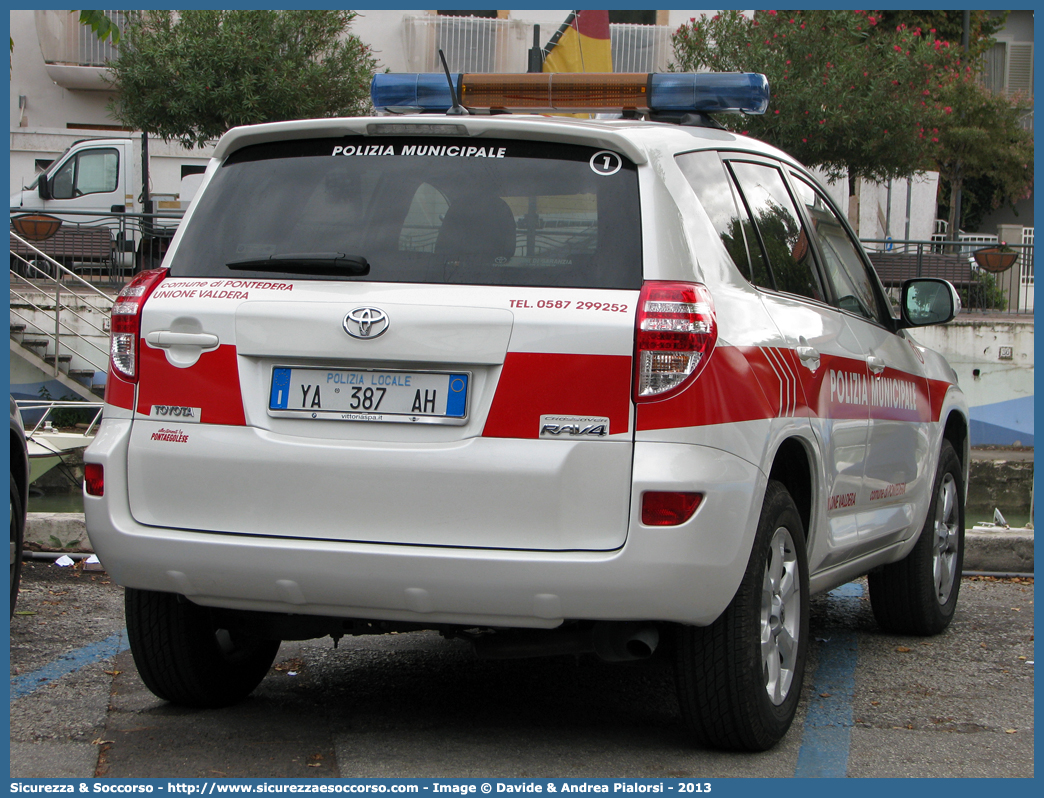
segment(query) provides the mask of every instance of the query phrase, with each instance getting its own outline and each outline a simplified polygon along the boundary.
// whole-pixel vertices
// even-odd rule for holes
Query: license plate
[[[470,373],[426,372],[330,368],[274,367],[272,374],[269,414],[273,416],[315,419],[381,422],[461,424],[466,421]]]

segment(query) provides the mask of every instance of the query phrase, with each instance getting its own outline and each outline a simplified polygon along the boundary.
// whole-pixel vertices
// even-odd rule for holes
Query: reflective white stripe
[[[796,394],[797,386],[797,378],[780,352],[773,348],[766,348],[761,349],[780,382],[779,397],[779,417],[793,417],[796,411],[797,398]]]

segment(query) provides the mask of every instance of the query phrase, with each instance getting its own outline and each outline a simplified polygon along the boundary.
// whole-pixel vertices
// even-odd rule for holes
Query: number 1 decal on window
[[[599,151],[592,156],[590,160],[590,166],[595,173],[604,176],[609,176],[614,174],[620,170],[622,166],[622,159],[615,153],[608,151]]]

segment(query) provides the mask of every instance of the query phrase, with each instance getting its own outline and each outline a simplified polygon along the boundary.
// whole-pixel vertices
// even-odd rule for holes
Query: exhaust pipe
[[[649,658],[654,653],[659,641],[658,629],[654,626],[627,622],[596,622],[593,632],[594,653],[603,660],[609,662],[622,662]]]
[[[621,662],[650,658],[655,651],[659,641],[659,633],[655,625],[636,622],[600,621],[590,625],[582,626],[578,624],[547,631],[537,630],[522,630],[496,633],[473,639],[472,643],[477,656],[484,659],[507,659],[591,653],[608,662]]]

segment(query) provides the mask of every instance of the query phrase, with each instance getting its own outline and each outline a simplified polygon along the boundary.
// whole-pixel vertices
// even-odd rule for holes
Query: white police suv
[[[952,285],[928,278],[907,282],[895,310],[846,222],[816,180],[788,155],[717,127],[710,112],[765,112],[769,87],[761,75],[395,75],[374,78],[375,117],[289,122],[234,129],[223,137],[162,268],[137,275],[115,304],[104,424],[86,455],[85,505],[90,538],[109,572],[124,586],[131,648],[143,681],[158,697],[190,706],[224,706],[247,696],[265,676],[281,640],[427,629],[473,641],[479,656],[500,657],[589,652],[616,662],[663,652],[674,658],[682,713],[698,744],[741,749],[768,749],[785,734],[795,714],[807,658],[809,596],[868,573],[874,613],[887,630],[926,635],[944,630],[955,612],[962,558],[969,412],[950,366],[907,334],[910,327],[947,322],[960,308]],[[586,120],[533,113],[615,110],[631,118]]]

